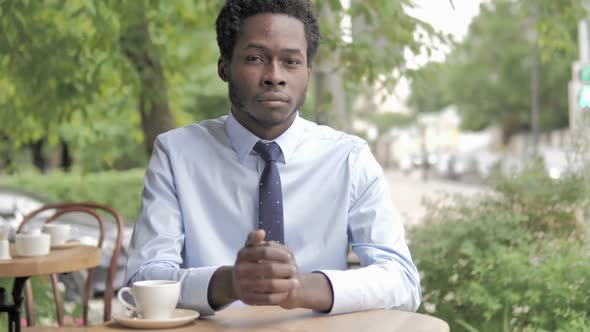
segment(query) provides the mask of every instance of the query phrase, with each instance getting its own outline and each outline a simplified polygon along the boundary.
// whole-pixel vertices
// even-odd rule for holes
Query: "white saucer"
[[[199,313],[196,311],[185,309],[175,309],[171,318],[163,320],[144,319],[135,317],[136,318],[131,317],[124,313],[114,313],[112,318],[117,322],[128,327],[135,328],[152,329],[171,328],[187,324],[193,321],[199,317]]]

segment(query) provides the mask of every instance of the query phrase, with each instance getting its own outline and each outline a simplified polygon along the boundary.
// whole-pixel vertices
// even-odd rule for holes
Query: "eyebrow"
[[[245,46],[244,49],[251,49],[249,48],[259,49],[264,51],[268,51],[269,49],[263,45],[259,44],[251,43]],[[281,49],[281,53],[292,53],[292,54],[296,53],[303,54],[303,52],[298,48],[284,48],[286,49]]]

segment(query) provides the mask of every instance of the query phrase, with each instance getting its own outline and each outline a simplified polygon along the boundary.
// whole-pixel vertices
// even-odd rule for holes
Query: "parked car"
[[[8,230],[9,240],[13,242],[16,231],[26,214],[44,205],[56,202],[43,194],[10,187],[0,187],[0,226]],[[109,219],[110,215],[103,214],[105,222],[105,236],[102,249],[102,258],[101,263],[96,269],[94,282],[96,295],[104,292],[108,267],[116,241],[117,230],[114,222]],[[56,222],[71,224],[77,230],[73,233],[82,244],[97,245],[99,234],[99,228],[97,222],[90,216],[86,214],[73,212],[59,217]],[[65,296],[67,300],[73,300],[81,294],[85,277],[85,270],[60,276],[60,280],[66,285]],[[123,242],[114,284],[115,291],[123,286],[126,262],[128,255],[128,248],[133,227],[123,226]],[[40,227],[46,218],[52,215],[52,211],[48,210],[26,224],[25,229],[29,228]]]

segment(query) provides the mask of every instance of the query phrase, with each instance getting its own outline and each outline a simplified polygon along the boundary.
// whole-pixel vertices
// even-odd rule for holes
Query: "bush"
[[[548,177],[540,164],[533,164],[524,172],[514,176],[506,177],[495,176],[492,180],[492,187],[504,197],[504,206],[509,210],[528,218],[527,228],[532,232],[541,231],[564,237],[573,236],[579,238],[584,235],[584,224],[579,215],[585,207],[583,203],[588,196],[588,189],[581,174],[570,174],[558,181]]]
[[[111,171],[85,174],[77,173],[67,173],[57,172],[45,175],[36,173],[25,173],[17,175],[0,177],[0,186],[9,186],[43,194],[57,201],[90,201],[105,204],[111,206],[120,212],[127,221],[131,223],[135,222],[140,208],[144,169],[126,171]]]
[[[411,248],[422,278],[424,304],[421,310],[446,320],[454,331],[590,331],[590,256],[583,220],[586,194],[584,184],[579,177],[572,175],[558,181],[548,178],[540,167],[531,167],[520,175],[508,178],[497,178],[493,181],[495,192],[475,198],[456,196],[452,205],[431,204],[425,223],[410,231]]]

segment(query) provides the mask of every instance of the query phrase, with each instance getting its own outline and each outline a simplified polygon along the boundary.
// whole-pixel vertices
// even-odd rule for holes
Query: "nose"
[[[263,82],[265,86],[285,86],[286,84],[283,71],[280,65],[274,61],[269,63],[265,67],[265,72],[263,78]]]

